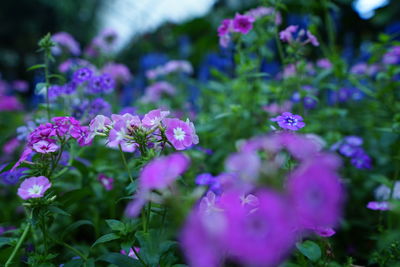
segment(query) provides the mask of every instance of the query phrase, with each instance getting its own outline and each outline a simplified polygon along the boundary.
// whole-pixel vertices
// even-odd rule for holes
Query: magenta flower
[[[21,184],[18,190],[18,196],[25,200],[32,198],[36,198],[43,197],[44,193],[51,187],[51,184],[47,177],[42,176],[38,176],[40,177],[31,177],[24,180]]]
[[[243,34],[248,34],[248,33],[253,27],[253,23],[255,20],[253,17],[245,15],[240,15],[242,14],[237,13],[233,21],[233,31],[235,32],[239,32]]]
[[[163,111],[159,109],[157,109],[149,112],[143,117],[142,121],[142,125],[147,128],[154,128],[159,126],[164,119],[165,118],[169,115],[170,112],[168,111]]]
[[[329,237],[333,236],[336,232],[332,228],[328,227],[318,227],[312,230],[318,235],[322,237]]]
[[[277,266],[288,254],[295,243],[294,220],[290,207],[285,199],[273,192],[265,191],[261,191],[256,194],[258,201],[258,208],[249,212],[249,209],[242,205],[240,199],[241,194],[234,192],[227,193],[221,197],[220,202],[225,214],[227,223],[227,228],[223,237],[222,242],[232,256],[237,259],[245,265],[260,266]]]
[[[39,153],[45,154],[57,151],[59,148],[59,146],[51,139],[47,140],[42,140],[37,142],[32,145],[33,149],[34,150]]]
[[[304,164],[293,172],[288,179],[288,191],[291,198],[292,206],[297,216],[299,226],[305,229],[313,229],[319,227],[332,227],[336,225],[340,219],[342,206],[344,195],[340,180],[334,169],[324,161],[321,161],[317,158],[310,162]]]
[[[303,123],[303,118],[299,115],[295,115],[289,112],[285,112],[281,114],[281,115],[271,119],[271,121],[277,122],[278,124],[281,128],[291,130],[296,131],[304,127],[305,125],[304,121]]]
[[[109,191],[113,189],[113,187],[114,179],[103,174],[99,174],[98,179],[98,180],[107,191]]]
[[[165,133],[168,140],[173,145],[175,149],[179,150],[183,150],[189,147],[193,144],[198,143],[198,138],[196,139],[197,135],[194,132],[194,127],[187,123],[178,119],[170,119],[168,118],[164,120],[166,127],[166,131]]]
[[[231,19],[224,19],[221,24],[218,28],[218,36],[224,36],[228,34],[232,31],[233,25],[233,20]]]
[[[78,142],[80,146],[85,146],[90,145],[91,141],[91,140],[89,137],[89,127],[85,126],[74,126],[70,131],[70,135]]]

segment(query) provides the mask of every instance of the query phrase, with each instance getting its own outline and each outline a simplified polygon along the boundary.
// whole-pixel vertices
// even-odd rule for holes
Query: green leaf
[[[305,256],[312,261],[317,261],[321,256],[321,250],[319,246],[315,242],[308,240],[302,243],[296,243],[296,246],[299,251]]]
[[[64,231],[62,235],[62,239],[69,233],[74,230],[83,225],[89,225],[93,226],[93,223],[91,221],[87,220],[79,220],[68,226]]]
[[[125,224],[120,221],[112,219],[108,219],[110,220],[106,220],[106,222],[111,229],[111,230],[116,231],[121,231],[125,230]]]
[[[104,235],[97,239],[93,245],[91,246],[93,247],[99,244],[108,242],[114,240],[121,238],[120,237],[120,236],[114,233],[110,233],[105,235]]]
[[[141,263],[139,261],[132,258],[128,256],[118,253],[108,253],[98,258],[97,261],[104,261],[115,265],[119,267],[143,267]]]
[[[66,82],[66,81],[65,77],[59,74],[52,74],[48,76],[50,80],[51,79],[54,78],[60,80],[62,82]]]
[[[70,216],[72,215],[63,210],[58,207],[54,206],[49,206],[49,208],[48,208],[51,212],[62,215],[66,216]]]
[[[47,66],[44,64],[36,64],[38,65],[34,65],[28,68],[27,71],[30,71],[41,68],[45,68]]]
[[[83,265],[84,261],[81,259],[74,259],[68,262],[63,265],[65,267],[79,267]]]

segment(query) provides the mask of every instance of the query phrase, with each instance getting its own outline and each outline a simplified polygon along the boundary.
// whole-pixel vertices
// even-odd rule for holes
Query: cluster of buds
[[[89,128],[90,133],[87,141],[91,141],[96,135],[102,136],[107,138],[107,146],[113,148],[119,148],[125,152],[133,152],[138,150],[144,155],[149,148],[164,148],[167,144],[173,147],[177,150],[184,150],[199,142],[193,123],[188,120],[184,121],[174,118],[167,118],[170,112],[157,109],[149,112],[141,118],[136,115],[132,115],[128,113],[121,115],[113,114],[111,118],[101,115],[96,116],[91,122]]]

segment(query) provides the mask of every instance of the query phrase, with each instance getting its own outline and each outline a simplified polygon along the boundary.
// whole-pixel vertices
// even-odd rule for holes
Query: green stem
[[[123,152],[120,143],[119,145],[119,149],[123,162],[123,163],[125,167],[131,182],[133,182],[134,181],[131,175],[129,167],[126,160],[125,156]]]
[[[18,241],[18,242],[5,264],[5,267],[9,267],[12,262],[15,256],[25,239],[30,229],[31,224],[28,221],[27,225],[26,225],[23,233]]]
[[[328,0],[324,0],[323,3],[325,14],[325,22],[327,30],[329,43],[329,48],[331,53],[335,52],[334,51],[335,39],[335,32],[334,27],[332,23],[332,19],[329,13]]]
[[[48,57],[46,51],[44,54],[45,66],[44,71],[45,69],[45,77],[46,95],[46,105],[48,121],[50,122],[51,117],[50,110],[49,93],[49,88],[50,84],[49,79],[48,60]]]

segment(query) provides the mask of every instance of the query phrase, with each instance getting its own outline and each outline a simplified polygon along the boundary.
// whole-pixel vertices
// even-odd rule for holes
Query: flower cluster
[[[193,72],[193,68],[190,62],[183,60],[173,60],[169,61],[163,65],[157,67],[146,71],[146,76],[147,78],[152,80],[156,79],[161,76],[165,76],[171,74],[171,73],[180,72],[188,74],[190,74]]]
[[[184,150],[199,142],[193,123],[188,120],[184,121],[174,118],[167,118],[170,112],[157,109],[151,111],[144,115],[142,119],[138,116],[127,113],[122,115],[114,114],[109,118],[105,116],[101,115],[96,116],[90,123],[90,135],[92,139],[96,135],[107,136],[107,146],[114,148],[120,148],[126,152],[133,152],[138,149],[142,154],[150,147],[159,147],[163,148],[167,143],[178,150]]]
[[[341,210],[343,202],[343,189],[339,177],[336,172],[340,164],[337,158],[333,155],[319,151],[321,147],[315,142],[309,138],[289,133],[281,133],[275,135],[263,137],[257,137],[244,143],[239,152],[233,155],[227,160],[226,167],[231,178],[225,178],[220,187],[221,193],[216,195],[211,189],[202,199],[189,216],[183,229],[181,239],[183,249],[191,266],[220,266],[225,258],[241,262],[246,265],[263,266],[276,266],[286,257],[298,239],[311,232],[327,238],[335,233],[332,227],[336,226],[341,215]],[[283,183],[284,192],[264,188],[260,185],[266,183],[261,181],[261,173],[270,172],[272,165],[254,164],[249,165],[248,163],[260,162],[266,157],[272,161],[276,169],[283,168],[284,164],[281,155],[283,150],[289,151],[290,155],[299,162],[296,167],[288,176]],[[197,183],[205,185],[214,183],[211,175],[203,174],[196,179]],[[261,158],[259,152],[266,153]]]
[[[357,136],[347,136],[341,141],[336,143],[332,146],[332,150],[336,150],[342,155],[350,159],[352,164],[357,168],[362,169],[370,169],[372,166],[372,160],[362,147],[361,147],[363,143],[363,139]]]
[[[303,46],[309,43],[310,43],[314,46],[319,46],[319,43],[316,37],[308,30],[306,31],[302,29],[299,30],[299,26],[295,25],[290,25],[284,30],[279,33],[279,36],[282,41],[290,44],[297,43],[302,45]]]
[[[223,47],[227,47],[231,39],[230,35],[231,33],[235,33],[248,34],[251,30],[253,28],[253,24],[256,18],[254,16],[250,15],[242,15],[238,13],[238,14],[235,15],[234,19],[224,19],[221,24],[218,28],[218,33],[220,45]]]
[[[72,117],[54,117],[51,122],[40,125],[29,134],[27,138],[27,144],[18,162],[14,165],[13,169],[17,168],[22,162],[26,160],[29,155],[33,153],[48,154],[56,152],[71,138],[76,140],[80,146],[85,146],[90,144],[90,140],[88,140],[89,132],[89,128],[86,126],[82,126],[79,121]]]

